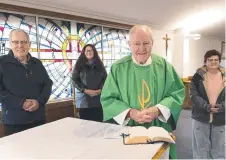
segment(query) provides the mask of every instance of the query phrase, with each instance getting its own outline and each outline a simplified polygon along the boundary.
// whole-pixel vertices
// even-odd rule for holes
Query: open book
[[[156,127],[154,126],[147,129],[145,127],[141,126],[134,126],[136,127],[131,127],[129,128],[127,133],[122,133],[124,144],[147,144],[152,143],[150,144],[157,142],[162,142],[175,143],[174,139],[171,137],[170,133],[163,128],[161,127]]]

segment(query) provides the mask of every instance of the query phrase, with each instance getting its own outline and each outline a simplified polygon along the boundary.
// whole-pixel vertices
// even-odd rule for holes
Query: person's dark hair
[[[94,45],[90,44],[86,44],[83,48],[81,53],[75,65],[75,68],[77,72],[80,72],[83,67],[87,64],[88,60],[86,57],[85,53],[86,47],[89,47],[87,46],[91,47],[94,53],[94,57],[93,58],[95,66],[99,69],[105,68],[104,67],[103,62],[101,60],[96,49]]]
[[[205,53],[204,58],[204,63],[206,63],[207,59],[212,56],[218,56],[219,58],[219,62],[221,62],[221,53],[214,49],[212,50],[210,50]]]

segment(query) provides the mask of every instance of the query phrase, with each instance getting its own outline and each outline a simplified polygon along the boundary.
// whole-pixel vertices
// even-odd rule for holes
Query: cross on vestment
[[[166,48],[166,56],[167,58],[168,45],[168,41],[171,40],[168,36],[168,34],[166,34],[166,36],[161,39],[165,40]]]

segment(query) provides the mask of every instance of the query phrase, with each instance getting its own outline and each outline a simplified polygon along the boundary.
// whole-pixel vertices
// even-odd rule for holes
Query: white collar
[[[150,56],[144,64],[141,64],[137,62],[133,56],[132,54],[132,59],[134,63],[140,66],[147,66],[151,64],[152,64],[152,57]]]

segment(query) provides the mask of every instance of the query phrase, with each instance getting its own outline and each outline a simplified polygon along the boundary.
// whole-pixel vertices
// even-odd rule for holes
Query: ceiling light
[[[204,11],[189,17],[190,18],[188,18],[180,23],[176,25],[175,29],[177,29],[182,28],[184,33],[189,33],[189,32],[197,30],[213,24],[225,18],[225,12],[224,12],[220,10],[206,10],[208,11]]]

